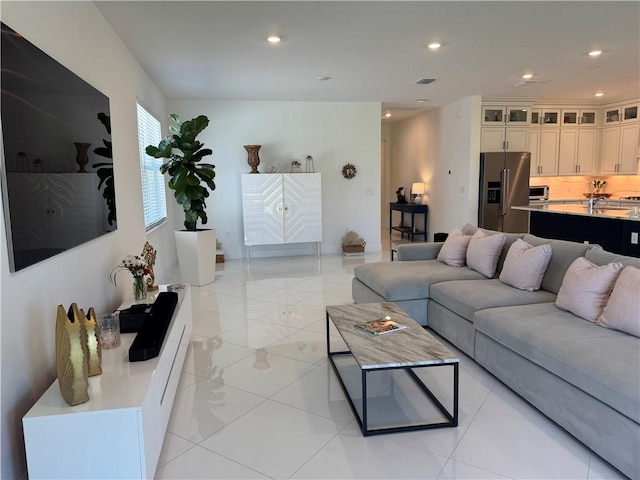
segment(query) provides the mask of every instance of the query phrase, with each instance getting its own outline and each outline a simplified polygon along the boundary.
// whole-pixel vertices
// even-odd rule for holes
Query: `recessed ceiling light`
[[[419,103],[423,103],[428,101],[427,99],[421,98],[419,99],[417,99],[416,102]]]
[[[588,55],[592,57],[596,57],[602,54],[602,51],[600,50],[593,50],[588,53]]]
[[[600,97],[604,95],[604,93],[602,92],[599,92],[595,93],[596,98],[597,97]]]
[[[523,74],[522,77],[524,79],[531,79],[533,76],[533,74],[529,73],[525,74]]]
[[[316,78],[318,79],[316,80],[321,81],[327,81],[332,79],[332,77],[328,76],[320,76]]]
[[[440,48],[441,46],[441,44],[437,42],[433,42],[428,45],[428,48],[432,50],[436,50]]]
[[[281,40],[280,36],[272,35],[267,38],[267,41],[272,44],[278,44]]]
[[[391,114],[388,110],[384,115],[385,118],[387,118],[391,117]]]

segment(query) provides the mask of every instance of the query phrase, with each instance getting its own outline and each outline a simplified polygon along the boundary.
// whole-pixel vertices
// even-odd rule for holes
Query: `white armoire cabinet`
[[[250,257],[251,247],[263,245],[306,243],[314,243],[318,253],[322,234],[321,175],[317,173],[300,173],[298,174],[245,174],[241,175],[243,208],[244,242]]]

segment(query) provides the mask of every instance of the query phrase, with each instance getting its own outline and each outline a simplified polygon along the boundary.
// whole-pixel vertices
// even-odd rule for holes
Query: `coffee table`
[[[458,405],[459,359],[446,347],[418,324],[394,303],[366,303],[366,304],[327,306],[326,311],[327,354],[330,362],[346,395],[355,417],[359,423],[363,436],[385,433],[458,426]],[[368,423],[367,375],[374,371],[403,369],[416,383],[447,420],[442,422],[412,424],[370,429]],[[453,368],[453,411],[450,413],[416,374],[413,369],[449,366]],[[352,355],[361,371],[362,412],[360,416],[334,358],[342,355]],[[373,335],[356,327],[358,324],[387,317],[408,328],[383,335]],[[345,351],[331,351],[330,336],[330,320],[334,325],[349,349]]]

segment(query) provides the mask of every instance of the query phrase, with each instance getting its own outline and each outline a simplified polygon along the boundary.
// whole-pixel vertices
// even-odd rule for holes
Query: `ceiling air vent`
[[[435,79],[431,78],[422,78],[415,82],[415,84],[423,85],[427,85],[435,81]]]

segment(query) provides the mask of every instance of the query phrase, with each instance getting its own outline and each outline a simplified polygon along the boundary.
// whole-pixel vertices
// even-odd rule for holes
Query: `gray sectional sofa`
[[[594,264],[602,265],[615,261],[640,268],[640,259],[612,254],[596,246],[541,238],[526,234],[506,234],[506,240],[495,277],[490,279],[467,267],[452,267],[435,260],[443,243],[405,244],[398,248],[397,261],[362,264],[353,269],[352,296],[356,303],[395,302],[419,323],[432,329],[455,345],[542,412],[630,478],[640,478],[640,338],[591,323],[555,306],[555,301],[566,271],[575,259],[583,256]],[[546,243],[552,246],[552,256],[539,290],[531,292],[519,290],[501,282],[498,277],[508,249],[518,237],[534,246]],[[466,234],[473,234],[478,228],[467,224],[462,230]],[[485,230],[488,234],[499,233]]]

